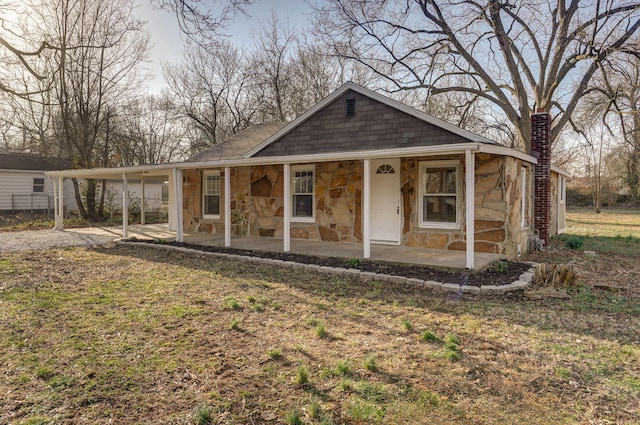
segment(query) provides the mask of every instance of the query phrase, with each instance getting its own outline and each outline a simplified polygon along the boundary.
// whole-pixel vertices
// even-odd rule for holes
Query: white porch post
[[[141,192],[140,199],[141,219],[141,225],[145,225],[145,183],[143,179],[141,177],[141,184],[140,182]]]
[[[284,244],[283,248],[284,252],[290,252],[290,233],[291,211],[292,211],[291,204],[291,171],[289,163],[283,164],[284,168],[283,176],[284,194],[283,206],[284,210],[283,237]]]
[[[466,196],[465,200],[466,210],[465,216],[466,220],[466,269],[473,269],[475,265],[474,253],[475,237],[475,157],[474,152],[469,149],[465,151],[465,189]]]
[[[230,167],[226,166],[224,169],[224,225],[225,243],[225,247],[231,247],[231,195],[230,172]]]
[[[63,220],[64,216],[64,180],[63,176],[58,176],[58,184],[57,191],[58,189],[57,208],[57,213],[55,219],[55,230],[64,230],[64,224]]]
[[[371,257],[370,228],[370,176],[370,159],[364,159],[363,175],[362,218],[363,246],[364,249],[363,256],[366,260]]]
[[[168,176],[168,218],[169,230],[173,231],[177,231],[177,223],[176,219],[177,211],[177,203],[175,190],[176,186],[175,181],[175,171],[176,170],[172,169]]]
[[[173,170],[173,177],[175,188],[174,187],[176,210],[176,242],[183,242],[184,238],[183,227],[184,227],[183,218],[183,199],[182,176],[182,170],[175,168]]]
[[[126,173],[123,173],[122,176],[123,181],[122,196],[122,237],[127,239],[128,235],[128,181]]]

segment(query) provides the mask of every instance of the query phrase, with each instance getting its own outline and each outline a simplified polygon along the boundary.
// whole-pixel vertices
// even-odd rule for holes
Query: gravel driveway
[[[78,246],[92,246],[104,244],[120,237],[120,235],[115,233],[99,232],[91,232],[48,230],[39,230],[35,231],[7,232],[0,233],[0,253],[5,252],[10,252],[36,250],[40,250],[59,247]]]

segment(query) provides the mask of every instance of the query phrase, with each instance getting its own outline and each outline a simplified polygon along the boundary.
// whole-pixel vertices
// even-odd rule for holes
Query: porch
[[[390,245],[372,244],[370,260],[409,264],[422,265],[441,268],[463,270],[466,266],[466,251],[436,250],[399,245]],[[318,241],[298,239],[290,239],[290,253],[330,257],[356,258],[363,259],[363,249],[362,244],[354,243]],[[240,236],[233,236],[231,240],[230,248],[275,252],[284,252],[283,238]],[[171,241],[176,240],[176,232],[169,230],[168,224],[156,224],[152,225],[132,225],[128,227],[128,237],[133,237],[145,240],[161,239]],[[185,233],[183,239],[184,243],[206,246],[225,247],[225,239],[223,234],[214,235],[201,233]],[[122,234],[122,228],[110,227],[95,227],[82,229],[68,229],[69,232],[111,235],[118,237]],[[475,252],[475,269],[479,270],[484,268],[492,262],[504,258],[503,255]]]

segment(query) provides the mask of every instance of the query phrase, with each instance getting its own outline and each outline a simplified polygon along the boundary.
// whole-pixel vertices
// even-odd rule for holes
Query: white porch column
[[[291,203],[291,171],[289,163],[283,164],[284,168],[283,176],[284,194],[283,206],[284,210],[283,237],[284,244],[283,248],[284,252],[290,252],[290,236],[291,210],[292,212]]]
[[[145,183],[143,179],[141,177],[141,181],[140,185],[141,189],[140,201],[141,219],[141,225],[145,225]]]
[[[371,173],[370,169],[371,167],[369,158],[364,160],[363,175],[363,181],[362,212],[362,222],[363,244],[363,256],[366,260],[371,257],[370,228],[370,189]]]
[[[55,219],[55,230],[63,230],[64,228],[63,217],[64,219],[64,180],[63,176],[59,176],[58,179],[57,193],[58,191],[57,200],[57,209]]]
[[[230,171],[230,167],[228,166],[224,168],[224,223],[225,243],[225,247],[231,247],[231,196]]]
[[[466,195],[465,200],[466,212],[465,210],[466,226],[466,269],[473,269],[475,265],[474,253],[475,237],[475,153],[469,149],[465,151],[465,191]]]
[[[175,195],[176,213],[176,242],[183,242],[184,238],[183,227],[183,201],[182,174],[182,170],[175,168],[173,170],[173,178],[175,187],[174,190]]]
[[[168,177],[168,220],[169,230],[173,231],[177,231],[177,222],[176,218],[177,214],[177,203],[175,190],[176,186],[175,181],[175,171],[173,168]]]
[[[122,197],[122,237],[127,239],[128,235],[128,181],[126,173],[123,173],[122,176],[123,180]]]

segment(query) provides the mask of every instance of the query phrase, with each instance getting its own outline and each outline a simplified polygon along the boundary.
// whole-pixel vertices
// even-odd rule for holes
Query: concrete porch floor
[[[371,260],[421,265],[460,270],[465,268],[466,262],[465,251],[445,251],[403,246],[371,244]],[[291,239],[291,253],[349,258],[363,258],[363,248],[361,244],[355,243],[314,241],[297,239]],[[283,252],[283,242],[281,238],[242,236],[244,237],[232,237],[231,244],[232,248],[277,252]],[[170,231],[167,224],[153,224],[151,225],[133,225],[128,227],[129,237],[135,237],[139,239],[154,239],[175,240],[175,232]],[[198,234],[184,234],[184,242],[198,245],[224,247],[224,235]],[[505,257],[501,255],[484,253],[475,253],[475,269],[482,269],[492,262]],[[117,237],[122,235],[122,228],[104,227],[102,228],[80,229],[67,230],[80,233],[95,232],[109,234]]]

